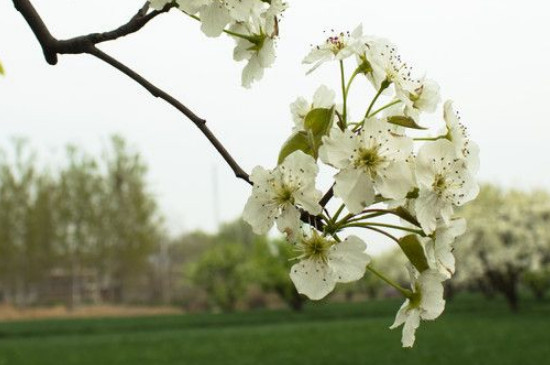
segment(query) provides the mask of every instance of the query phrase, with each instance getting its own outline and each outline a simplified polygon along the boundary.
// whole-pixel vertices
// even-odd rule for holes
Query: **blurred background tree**
[[[514,190],[506,191],[494,186],[487,185],[482,188],[479,196],[475,203],[467,206],[461,212],[468,221],[468,232],[456,242],[457,268],[457,280],[464,285],[476,286],[483,291],[500,293],[505,297],[511,309],[517,311],[519,306],[519,287],[523,278],[539,297],[543,297],[543,293],[548,287],[547,267],[550,262],[548,256],[550,249],[550,199],[549,194],[539,191],[529,193]]]

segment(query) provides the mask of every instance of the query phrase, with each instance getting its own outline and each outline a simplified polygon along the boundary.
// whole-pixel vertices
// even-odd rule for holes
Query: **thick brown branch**
[[[174,5],[169,4],[161,10],[155,10],[148,13],[149,5],[148,0],[139,10],[127,23],[111,31],[100,33],[93,33],[64,40],[59,40],[53,37],[32,4],[29,0],[13,0],[14,6],[23,16],[33,31],[42,47],[47,62],[51,65],[57,64],[58,59],[57,54],[76,54],[87,53],[91,46],[103,42],[114,40],[138,31],[143,28],[146,24],[157,16],[170,10]]]

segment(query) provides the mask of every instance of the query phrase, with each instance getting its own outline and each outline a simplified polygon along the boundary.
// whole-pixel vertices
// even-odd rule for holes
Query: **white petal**
[[[375,194],[371,178],[365,173],[359,170],[352,168],[351,168],[340,171],[335,177],[334,193],[343,200],[350,213],[357,214],[361,212],[365,206],[369,206],[374,202]]]
[[[334,104],[335,92],[324,85],[321,85],[314,94],[313,98],[313,102],[314,108],[331,108]]]
[[[295,126],[297,130],[304,130],[304,119],[310,110],[310,104],[304,97],[298,97],[290,106],[291,112]]]
[[[267,37],[258,53],[259,63],[261,67],[266,68],[270,67],[274,62],[276,57],[275,56],[274,42],[272,38]]]
[[[322,209],[319,203],[323,193],[315,188],[315,180],[318,171],[318,167],[315,161],[311,156],[306,154],[302,151],[296,151],[287,157],[279,167],[279,170],[282,171],[284,181],[290,186],[297,186],[298,188],[293,194],[294,201],[303,207],[307,211],[312,214],[316,215],[321,213]]]
[[[348,283],[361,279],[365,273],[366,267],[370,261],[370,256],[365,253],[366,245],[362,240],[355,236],[349,236],[342,243],[337,243],[331,247],[328,257],[328,264],[333,271],[337,282]]]
[[[212,3],[212,4],[201,9],[200,16],[202,24],[201,29],[206,36],[211,37],[216,37],[220,35],[223,31],[223,30],[231,20],[231,18],[227,9],[216,1]]]
[[[395,318],[394,322],[390,327],[390,329],[394,329],[402,325],[406,321],[408,308],[410,302],[407,298],[398,311]]]
[[[436,270],[430,269],[421,273],[418,279],[420,285],[421,295],[421,302],[420,307],[422,308],[421,317],[425,320],[433,320],[440,316],[445,307],[445,301],[443,298],[444,290],[442,282],[448,278]]]
[[[452,207],[450,203],[447,203],[438,197],[436,193],[430,190],[421,189],[418,197],[415,202],[415,209],[419,223],[421,224],[423,230],[428,234],[434,232],[437,226],[437,218],[441,216],[442,210],[449,211],[449,207],[452,214]]]
[[[414,177],[411,164],[404,161],[399,161],[392,163],[377,176],[375,187],[384,197],[394,199],[401,199],[406,197],[407,193],[412,190],[415,185]]]
[[[246,88],[250,88],[251,84],[255,81],[259,80],[263,77],[264,71],[260,64],[257,56],[252,56],[247,65],[243,68],[241,80],[242,82],[242,86]]]
[[[276,219],[277,227],[280,232],[286,234],[288,241],[294,241],[297,237],[300,232],[301,222],[300,217],[300,213],[297,208],[289,204],[281,209],[281,214]]]
[[[348,130],[343,132],[339,129],[335,128],[331,132],[329,137],[323,137],[323,144],[319,150],[319,156],[323,162],[336,168],[341,169],[347,168],[351,163],[350,158],[355,150],[359,149],[361,146],[359,139],[357,135]]]
[[[413,347],[415,340],[415,333],[420,324],[420,314],[417,309],[413,309],[408,312],[408,316],[403,328],[402,339],[402,343],[403,347]]]
[[[234,49],[233,56],[234,60],[237,61],[247,60],[251,58],[253,54],[250,50],[250,49],[253,45],[252,43],[247,40],[243,39],[238,39],[236,45]]]
[[[323,63],[332,59],[333,57],[333,53],[329,48],[320,46],[322,47],[314,47],[306,57],[304,58],[303,63],[306,64],[319,63]]]
[[[336,282],[334,275],[326,263],[310,259],[306,259],[299,262],[292,266],[290,273],[290,276],[298,292],[305,295],[312,300],[319,300],[323,298],[327,295],[334,289]]]
[[[419,184],[429,188],[432,186],[436,174],[443,170],[443,167],[446,167],[448,162],[453,161],[457,158],[456,149],[450,141],[443,139],[438,140],[425,143],[419,150],[416,160],[416,177]]]
[[[243,219],[248,223],[249,223],[255,234],[264,234],[268,232],[273,225],[275,218],[278,214],[278,207],[275,206],[257,198],[254,194],[249,198],[243,212]]]

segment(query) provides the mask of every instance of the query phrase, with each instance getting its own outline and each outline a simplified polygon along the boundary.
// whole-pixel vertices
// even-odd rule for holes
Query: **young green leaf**
[[[278,164],[281,164],[285,159],[289,155],[298,150],[300,150],[309,155],[316,158],[314,151],[309,138],[308,137],[308,133],[304,131],[300,131],[295,133],[284,143],[279,155],[278,160]]]
[[[403,237],[399,240],[399,244],[401,248],[410,261],[416,269],[420,272],[430,269],[428,263],[423,246],[419,239],[417,235],[412,234]]]
[[[392,117],[388,117],[387,121],[392,124],[401,126],[407,128],[423,130],[428,129],[426,128],[421,126],[416,123],[413,118],[402,116],[390,116]]]
[[[321,137],[328,134],[332,126],[334,118],[334,108],[329,109],[323,108],[318,108],[310,111],[306,116],[304,120],[304,128],[309,131],[316,137]]]

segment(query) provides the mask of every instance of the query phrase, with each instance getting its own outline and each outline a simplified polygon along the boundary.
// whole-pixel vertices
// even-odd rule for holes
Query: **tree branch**
[[[46,61],[51,65],[57,64],[59,54],[89,54],[101,60],[115,68],[135,81],[156,97],[164,100],[183,114],[197,126],[234,172],[237,178],[241,179],[252,185],[249,176],[240,166],[207,126],[206,121],[198,116],[178,100],[159,88],[137,73],[122,63],[98,49],[95,45],[102,42],[114,40],[138,31],[156,16],[168,11],[174,6],[170,4],[158,11],[148,12],[149,6],[149,1],[125,24],[112,31],[101,33],[94,33],[65,40],[59,40],[52,36],[49,30],[32,4],[29,0],[13,0],[15,8],[20,12],[31,28],[42,48]],[[324,226],[321,218],[310,214],[302,210],[301,220],[321,230]]]

